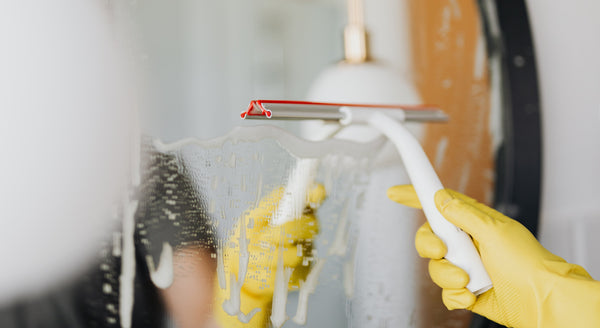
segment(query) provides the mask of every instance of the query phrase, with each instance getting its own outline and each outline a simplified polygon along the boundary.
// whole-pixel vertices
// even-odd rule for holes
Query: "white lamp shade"
[[[421,98],[413,83],[403,75],[400,74],[392,68],[377,62],[369,62],[358,64],[349,64],[343,62],[325,69],[317,78],[309,90],[307,98],[311,101],[378,104],[395,104],[414,105],[421,104]],[[371,140],[382,135],[374,129],[363,126],[349,126],[342,131],[335,137],[345,139],[363,141]],[[317,122],[309,122],[303,128],[303,136],[311,140],[319,140],[336,129],[332,126]]]

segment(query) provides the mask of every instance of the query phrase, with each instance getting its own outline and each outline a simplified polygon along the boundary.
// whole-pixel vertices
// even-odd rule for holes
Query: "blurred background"
[[[600,101],[595,90],[600,89],[599,66],[593,56],[599,54],[597,21],[592,13],[600,8],[591,0],[568,4],[553,4],[536,1],[449,1],[437,4],[406,0],[365,0],[364,9],[371,56],[415,83],[424,102],[438,104],[451,115],[453,127],[429,127],[422,140],[433,158],[442,146],[451,149],[438,169],[446,185],[494,204],[506,214],[519,218],[542,239],[543,244],[557,254],[583,265],[597,278],[600,274],[600,260],[589,251],[600,246],[592,235],[600,229],[598,201],[600,177],[596,169],[600,159],[599,129]],[[347,1],[337,0],[169,1],[138,1],[130,6],[131,19],[141,51],[136,62],[145,77],[147,97],[144,108],[147,130],[168,141],[190,136],[205,138],[220,136],[239,124],[238,113],[245,108],[249,99],[306,99],[320,74],[344,58],[342,31],[347,21]],[[289,131],[298,132],[298,124],[283,124]],[[469,157],[461,156],[469,149]]]
[[[343,40],[341,36],[346,20],[346,2],[339,0],[305,1],[245,1],[241,0],[221,1],[137,1],[131,6],[129,14],[140,48],[137,64],[145,76],[147,97],[144,109],[148,129],[152,134],[170,141],[191,136],[204,139],[220,136],[240,125],[239,113],[245,109],[251,99],[304,99],[312,82],[323,68],[343,59]]]
[[[94,254],[96,244],[71,253],[67,240],[83,245],[89,235],[99,240],[104,223],[82,225],[78,219],[92,206],[78,199],[103,199],[92,205],[96,212],[106,213],[108,193],[123,184],[107,181],[93,172],[114,172],[113,177],[125,174],[111,165],[126,157],[121,140],[129,136],[122,125],[136,126],[127,109],[139,109],[143,133],[169,143],[191,137],[204,140],[221,137],[242,124],[239,115],[252,99],[315,99],[339,86],[316,83],[344,59],[344,30],[349,2],[344,0],[138,0],[124,1],[98,0],[98,4],[72,7],[72,1],[62,0],[53,5],[27,1],[20,5],[7,3],[0,4],[0,32],[9,50],[0,57],[0,90],[10,90],[0,95],[0,134],[7,158],[22,159],[2,163],[2,209],[0,243],[10,267],[19,268],[0,276],[1,286],[13,296],[40,291],[83,270],[77,264]],[[600,3],[593,0],[566,2],[470,0],[427,1],[407,0],[364,0],[364,22],[367,28],[370,57],[385,71],[400,77],[411,86],[386,99],[408,103],[420,102],[438,105],[451,116],[450,124],[424,126],[417,131],[445,186],[478,198],[525,224],[549,250],[586,268],[594,278],[600,279],[600,259],[595,252],[600,246],[596,236],[600,231],[600,92],[600,18]],[[386,270],[358,270],[364,289],[357,291],[366,307],[354,306],[353,318],[326,318],[338,326],[375,327],[493,327],[491,323],[461,311],[448,312],[441,303],[439,290],[426,275],[426,262],[416,258],[412,244],[414,231],[423,218],[413,212],[414,221],[380,226],[380,230],[365,230],[362,258],[378,258]],[[363,94],[348,98],[379,102],[387,85],[372,83]],[[18,262],[8,249],[24,236],[30,237]],[[289,121],[278,125],[308,139],[311,130]],[[404,183],[407,177],[400,173],[379,177],[378,183]],[[46,218],[44,228],[30,230],[39,220],[22,220],[19,227],[12,218]],[[60,204],[66,209],[81,204],[68,218],[49,204]],[[49,267],[48,279],[33,285],[35,273]],[[393,217],[403,210],[392,206],[376,214]],[[83,184],[101,191],[82,196]],[[37,207],[27,207],[32,196],[44,201]],[[38,164],[46,162],[55,175],[45,174]],[[101,167],[102,154],[116,160]],[[64,260],[64,254],[74,255],[57,266],[53,260]],[[70,162],[71,166],[48,160],[57,158]],[[59,184],[70,193],[55,193]],[[51,149],[41,155],[30,149]],[[82,230],[68,234],[73,224]],[[120,99],[104,102],[97,99]]]

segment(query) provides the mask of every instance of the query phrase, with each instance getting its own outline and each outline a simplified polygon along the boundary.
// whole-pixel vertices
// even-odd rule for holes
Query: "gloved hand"
[[[432,231],[427,222],[417,230],[415,244],[420,257],[431,258],[429,264],[429,272],[433,281],[442,288],[442,299],[448,309],[467,309],[508,327],[600,327],[600,282],[593,280],[582,267],[569,263],[545,249],[525,227],[516,221],[460,193],[448,189],[438,191],[434,197],[438,209],[445,218],[471,235],[493,284],[493,288],[477,297],[465,288],[469,278],[466,272],[444,259],[447,249],[445,245]],[[388,188],[388,197],[396,202],[420,209],[420,203],[412,186],[404,185]]]
[[[300,280],[306,279],[310,269],[310,262],[304,259],[312,256],[313,239],[319,230],[314,211],[326,196],[324,186],[318,185],[309,194],[307,207],[301,217],[279,226],[270,225],[270,221],[284,192],[284,188],[277,189],[260,201],[259,205],[241,218],[234,228],[235,232],[223,246],[223,257],[224,277],[226,281],[217,282],[214,306],[215,318],[221,327],[267,327],[270,321],[271,307],[279,257],[283,258],[283,267],[293,269],[288,286],[290,290],[298,289]],[[240,265],[240,253],[242,259],[247,258],[247,269]]]

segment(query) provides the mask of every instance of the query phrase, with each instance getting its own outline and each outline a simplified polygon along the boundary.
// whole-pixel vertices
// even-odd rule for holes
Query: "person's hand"
[[[480,254],[485,267],[493,283],[493,288],[477,297],[465,288],[469,280],[467,273],[444,259],[447,249],[445,245],[432,231],[427,222],[417,230],[415,242],[417,251],[421,257],[430,258],[429,271],[432,280],[442,288],[442,299],[448,309],[467,309],[508,327],[600,327],[600,282],[594,280],[582,267],[569,263],[545,249],[525,227],[516,221],[460,193],[447,189],[438,191],[435,196],[436,207],[446,219],[466,232],[471,236]],[[388,190],[388,197],[396,202],[413,207],[420,208],[420,203],[411,185],[394,186]]]
[[[299,289],[300,280],[306,279],[310,269],[309,259],[312,255],[313,240],[319,229],[314,210],[325,198],[325,189],[320,184],[310,192],[307,206],[302,216],[280,226],[274,226],[269,223],[277,208],[285,188],[277,189],[261,200],[257,207],[245,214],[234,228],[234,233],[222,247],[224,272],[219,274],[219,282],[216,288],[216,298],[214,304],[216,321],[223,327],[266,327],[269,321],[279,258],[283,259],[284,270],[292,270],[288,285],[289,290]],[[247,260],[247,269],[243,266]]]

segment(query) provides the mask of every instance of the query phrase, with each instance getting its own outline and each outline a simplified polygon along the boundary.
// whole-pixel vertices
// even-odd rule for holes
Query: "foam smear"
[[[288,287],[290,277],[293,270],[290,268],[284,268],[283,255],[283,250],[281,249],[279,253],[276,275],[272,305],[271,323],[274,328],[281,328],[287,319],[286,310]]]
[[[222,305],[225,312],[232,316],[237,316],[240,321],[247,324],[255,314],[260,311],[260,308],[255,308],[245,315],[241,310],[241,289],[244,283],[247,271],[249,261],[248,240],[246,237],[246,225],[244,221],[242,221],[239,226],[240,232],[238,240],[239,250],[239,270],[237,279],[234,273],[230,273],[230,295],[229,299],[225,300]],[[225,275],[223,265],[222,254],[218,254],[218,266],[220,261],[221,269],[217,268],[219,279]],[[220,287],[223,288],[223,285],[220,279]]]
[[[128,198],[125,202],[126,205],[123,222],[123,237],[121,265],[121,274],[119,278],[120,283],[119,304],[120,322],[122,328],[130,328],[131,326],[133,305],[134,301],[134,287],[135,271],[136,267],[135,258],[134,232],[135,228],[135,214],[138,204],[138,200],[130,201]]]
[[[241,311],[241,302],[240,298],[241,288],[241,284],[238,284],[237,280],[234,273],[230,273],[230,295],[229,299],[225,300],[222,305],[225,312],[231,316],[237,316]]]
[[[344,256],[346,254],[347,250],[349,234],[348,227],[349,224],[348,219],[348,202],[346,202],[341,214],[340,223],[339,223],[336,231],[335,238],[329,250],[329,254],[332,255]]]
[[[249,241],[246,237],[246,226],[245,219],[242,219],[242,222],[240,224],[240,232],[238,241],[239,247],[239,264],[238,281],[241,288],[245,280],[248,265],[249,261],[248,242]]]
[[[218,246],[216,251],[217,257],[217,276],[220,288],[222,289],[226,289],[225,273],[224,266],[223,254],[221,245]]]
[[[355,246],[352,249],[350,257],[347,261],[344,262],[343,269],[344,278],[343,282],[344,286],[344,290],[347,298],[352,299],[354,295],[354,283],[355,279],[354,275],[355,259],[356,257],[357,247]],[[355,241],[354,245],[357,245]]]
[[[239,321],[246,324],[249,323],[253,316],[261,310],[260,308],[255,308],[252,310],[247,314],[243,314],[243,312],[238,313],[237,317]]]
[[[315,159],[299,159],[295,168],[291,171],[284,194],[274,215],[272,221],[273,225],[281,225],[294,219],[301,216],[306,206],[309,189],[314,183],[314,181],[317,171],[319,160]]]
[[[294,322],[300,325],[305,325],[307,317],[309,295],[314,292],[318,283],[318,278],[323,268],[325,263],[325,259],[318,259],[311,270],[305,281],[300,281],[300,287],[298,301],[298,305],[296,313],[293,319]]]
[[[155,267],[153,259],[151,255],[146,255],[146,261],[148,265],[149,270],[151,279],[155,286],[161,289],[165,289],[171,286],[173,282],[173,251],[171,246],[168,242],[164,242],[160,258],[158,267],[156,269]]]

